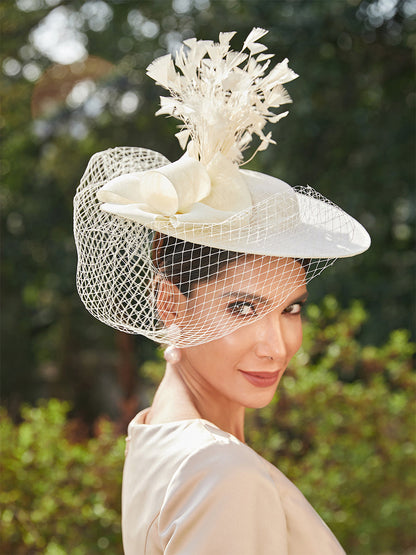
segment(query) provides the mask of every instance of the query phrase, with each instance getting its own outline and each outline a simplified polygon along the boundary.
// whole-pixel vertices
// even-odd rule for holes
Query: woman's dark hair
[[[199,245],[159,233],[155,232],[153,239],[151,254],[153,262],[157,270],[172,283],[177,287],[182,294],[188,297],[191,295],[193,286],[198,284],[203,281],[207,281],[216,276],[230,263],[235,261],[241,257],[248,256],[240,253]]]
[[[176,286],[183,295],[190,297],[193,286],[215,277],[231,263],[241,258],[251,257],[253,255],[219,249],[196,244],[155,232],[154,234],[151,252],[152,260],[158,272]],[[311,259],[293,259],[302,265],[307,275],[311,265]]]

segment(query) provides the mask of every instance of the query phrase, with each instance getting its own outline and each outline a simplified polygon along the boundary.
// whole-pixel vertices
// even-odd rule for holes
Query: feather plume
[[[245,40],[241,52],[230,51],[230,41],[236,32],[220,33],[218,43],[188,39],[176,54],[175,61],[169,54],[157,59],[147,68],[148,75],[171,93],[171,97],[161,97],[161,107],[157,114],[171,115],[182,121],[177,137],[182,148],[205,165],[209,164],[218,152],[240,166],[243,162],[243,151],[249,147],[254,134],[259,138],[260,145],[255,152],[266,149],[268,145],[274,143],[270,133],[264,135],[263,130],[268,121],[274,123],[286,116],[287,112],[277,114],[269,110],[292,101],[282,85],[296,78],[297,74],[289,68],[287,58],[278,64],[266,75],[273,55],[264,53],[266,47],[258,42],[268,31],[254,27]]]

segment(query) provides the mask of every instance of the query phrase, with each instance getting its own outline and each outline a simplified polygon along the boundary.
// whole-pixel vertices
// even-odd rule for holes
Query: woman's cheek
[[[300,317],[298,319],[296,332],[295,345],[295,350],[294,354],[299,350],[302,344],[303,336],[303,323]]]
[[[288,315],[287,318],[289,319],[287,323],[286,344],[287,344],[289,357],[292,358],[300,348],[302,344],[303,334],[303,328],[302,321],[299,315],[295,317]]]

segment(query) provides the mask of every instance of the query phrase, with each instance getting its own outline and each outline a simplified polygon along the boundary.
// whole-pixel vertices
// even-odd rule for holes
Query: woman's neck
[[[179,369],[167,363],[165,375],[157,390],[150,410],[146,418],[146,422],[152,424],[168,422],[180,420],[201,418],[211,422],[224,431],[231,434],[244,443],[244,407],[236,407],[229,403],[222,402],[210,395],[210,391],[188,382]]]

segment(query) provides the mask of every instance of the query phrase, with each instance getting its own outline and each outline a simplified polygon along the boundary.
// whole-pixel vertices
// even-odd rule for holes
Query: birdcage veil
[[[274,177],[240,168],[244,162],[243,152],[249,145],[253,135],[260,139],[258,150],[263,150],[274,140],[262,131],[267,121],[275,123],[287,113],[275,114],[270,110],[291,101],[282,84],[296,77],[285,60],[268,72],[270,57],[258,41],[267,31],[253,28],[239,53],[230,50],[231,33],[222,33],[218,42],[188,40],[173,61],[170,55],[157,59],[148,68],[149,75],[170,91],[170,96],[162,99],[161,113],[177,116],[183,123],[177,137],[186,154],[172,164],[162,154],[142,148],[118,147],[92,156],[77,191],[74,202],[74,226],[78,257],[77,284],[80,296],[88,310],[102,322],[128,333],[142,334],[156,341],[186,347],[217,339],[275,309],[285,310],[295,291],[301,288],[337,258],[355,255],[369,247],[369,237],[363,227],[347,214],[310,187],[294,188]],[[181,308],[181,317],[174,318],[176,302]]]

